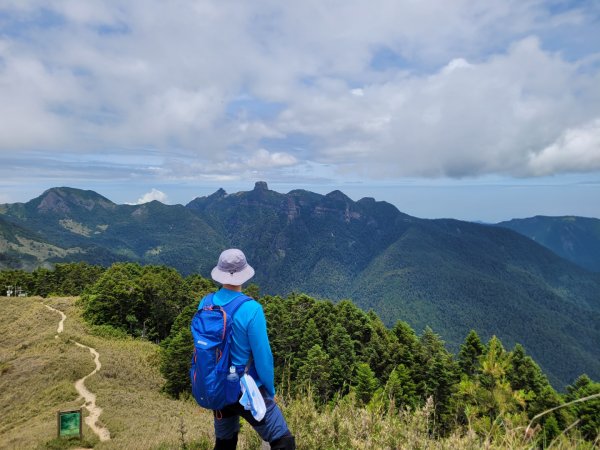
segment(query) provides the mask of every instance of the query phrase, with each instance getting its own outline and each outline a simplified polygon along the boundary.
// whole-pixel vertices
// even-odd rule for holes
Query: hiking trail
[[[100,355],[94,348],[87,346],[75,341],[73,341],[77,346],[88,349],[94,358],[95,368],[92,372],[75,382],[75,388],[81,397],[78,398],[83,398],[85,402],[83,406],[88,410],[89,414],[85,419],[85,422],[99,438],[102,441],[110,440],[110,433],[107,428],[97,423],[103,409],[96,405],[96,395],[88,390],[84,383],[87,378],[97,373],[101,369]],[[62,333],[64,329],[64,323],[67,317],[63,312],[48,305],[44,304],[47,308],[60,314],[61,318],[57,328],[57,334],[54,339],[58,339],[58,334]]]

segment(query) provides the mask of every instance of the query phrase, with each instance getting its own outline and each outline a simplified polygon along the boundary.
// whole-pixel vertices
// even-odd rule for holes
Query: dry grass
[[[104,410],[99,420],[110,429],[112,440],[100,443],[88,427],[84,425],[84,436],[98,449],[168,449],[181,447],[181,430],[185,429],[185,442],[212,445],[212,416],[189,401],[175,401],[160,393],[163,380],[158,370],[158,347],[148,342],[131,339],[108,339],[92,335],[80,317],[80,310],[73,298],[56,298],[45,300],[50,305],[66,313],[65,331],[55,339],[59,316],[41,305],[42,298],[0,298],[0,333],[2,337],[0,348],[0,449],[23,449],[42,448],[56,436],[56,410],[82,406],[73,383],[94,369],[93,359],[89,352],[74,345],[71,339],[93,347],[99,352],[102,365],[100,372],[86,381],[86,386],[97,395],[96,403]]]
[[[299,450],[336,450],[340,449],[383,450],[401,449],[412,450],[419,449],[438,450],[475,449],[498,450],[533,450],[551,444],[552,449],[571,450],[582,450],[596,448],[592,443],[585,442],[576,436],[561,436],[551,443],[535,442],[525,438],[525,426],[512,426],[508,420],[500,424],[498,432],[494,435],[482,436],[469,429],[458,430],[449,436],[443,437],[430,436],[430,431],[433,427],[432,418],[433,404],[429,403],[424,408],[414,411],[404,411],[386,410],[382,407],[356,407],[351,395],[324,409],[320,409],[310,400],[311,395],[286,401],[282,408],[291,428],[295,433]]]

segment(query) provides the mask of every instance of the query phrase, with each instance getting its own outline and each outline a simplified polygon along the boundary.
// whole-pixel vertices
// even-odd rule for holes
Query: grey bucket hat
[[[211,272],[211,276],[213,280],[221,284],[226,284],[238,286],[243,284],[255,275],[255,270],[249,265],[243,252],[238,249],[227,249],[221,253],[217,265]]]

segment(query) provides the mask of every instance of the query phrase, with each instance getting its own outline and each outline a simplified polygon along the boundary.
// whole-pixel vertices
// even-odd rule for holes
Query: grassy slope
[[[0,391],[0,449],[41,448],[56,436],[56,410],[82,406],[73,383],[94,369],[93,359],[89,352],[74,345],[69,338],[95,348],[100,353],[101,371],[86,380],[86,386],[97,395],[96,404],[104,409],[100,419],[111,432],[111,441],[101,443],[88,427],[84,425],[84,438],[98,449],[130,449],[179,448],[181,442],[179,431],[183,422],[186,432],[186,442],[197,444],[195,448],[209,448],[213,441],[212,416],[191,402],[171,400],[159,392],[163,380],[158,370],[158,347],[148,342],[129,339],[109,339],[91,335],[79,316],[79,309],[72,298],[47,299],[47,303],[67,314],[64,333],[55,339],[59,316],[41,305],[42,298],[0,298]],[[247,437],[242,436],[240,448],[250,448],[258,442],[249,432]]]

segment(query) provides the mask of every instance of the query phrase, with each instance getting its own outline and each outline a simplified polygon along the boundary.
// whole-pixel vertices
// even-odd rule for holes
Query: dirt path
[[[73,341],[77,346],[88,349],[94,358],[95,368],[92,372],[75,382],[75,388],[80,395],[79,398],[83,398],[85,402],[83,406],[88,410],[89,414],[85,419],[85,422],[99,438],[102,441],[110,440],[110,433],[107,428],[97,423],[102,411],[102,409],[96,405],[96,395],[86,388],[84,383],[86,379],[99,371],[101,366],[99,353],[93,348],[82,344],[78,342]],[[63,312],[48,305],[44,304],[47,308],[60,314],[61,320],[58,325],[56,339],[58,338],[58,334],[63,332],[64,328],[64,323],[67,317]]]
[[[108,429],[101,425],[97,424],[98,419],[102,412],[102,409],[96,405],[96,395],[88,390],[84,385],[84,381],[89,377],[93,375],[100,370],[101,366],[99,358],[99,354],[95,349],[76,342],[75,343],[77,346],[88,349],[94,357],[96,368],[91,373],[76,381],[75,386],[76,389],[80,395],[85,401],[84,407],[88,410],[90,414],[85,419],[86,424],[97,434],[101,441],[105,441],[110,440],[110,433]]]
[[[61,320],[58,325],[57,330],[57,335],[55,335],[55,339],[59,338],[58,337],[58,334],[63,332],[64,328],[64,323],[66,319],[66,315],[61,311],[54,308],[46,304],[44,304],[45,307],[60,314],[61,316]]]

